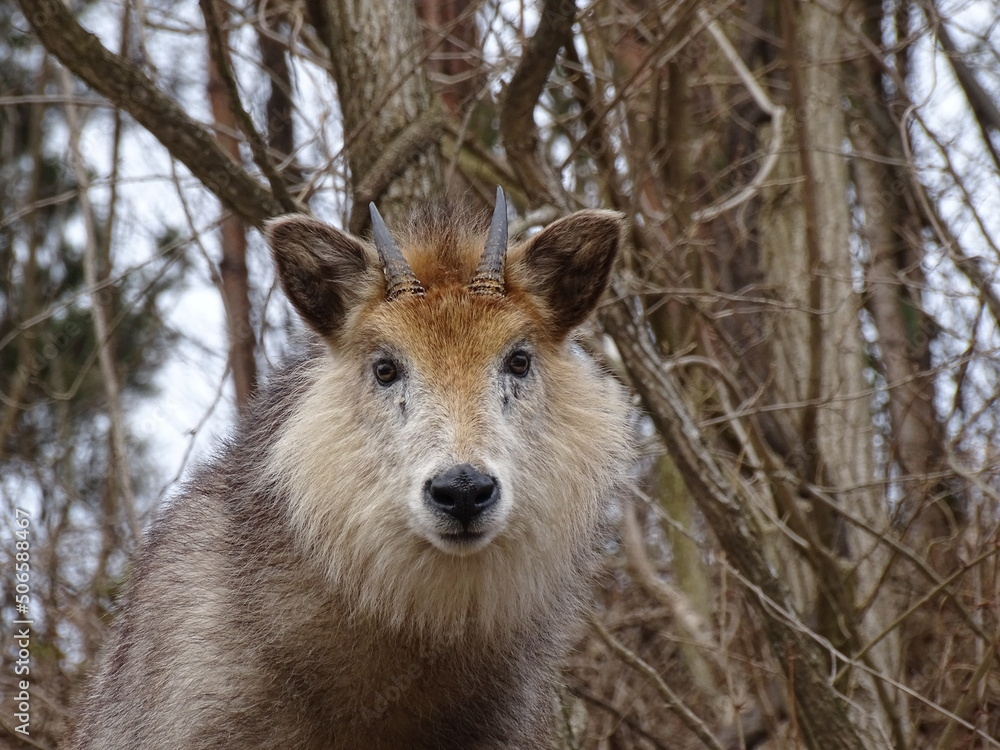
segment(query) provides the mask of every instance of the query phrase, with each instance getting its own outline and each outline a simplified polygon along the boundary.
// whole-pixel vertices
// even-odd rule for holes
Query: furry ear
[[[624,215],[618,212],[599,210],[587,210],[577,212],[555,222],[528,240],[511,259],[511,265],[520,282],[528,292],[540,298],[552,316],[552,322],[563,335],[580,324],[595,307],[609,282],[611,270],[619,252],[625,219]]]
[[[367,298],[367,293],[378,282],[372,258],[364,245],[356,239],[324,223],[303,214],[289,214],[269,221],[265,227],[265,236],[271,248],[283,290],[295,308],[308,325],[325,338],[335,338],[342,328],[348,313]]]

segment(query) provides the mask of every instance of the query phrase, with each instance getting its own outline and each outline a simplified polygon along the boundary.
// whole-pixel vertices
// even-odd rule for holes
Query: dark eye
[[[381,385],[389,385],[397,379],[398,375],[398,370],[395,362],[389,359],[380,359],[374,364],[373,371],[376,378]]]
[[[526,376],[530,368],[531,363],[531,359],[529,354],[523,351],[518,350],[511,354],[507,362],[507,367],[510,373],[518,377],[522,377]]]

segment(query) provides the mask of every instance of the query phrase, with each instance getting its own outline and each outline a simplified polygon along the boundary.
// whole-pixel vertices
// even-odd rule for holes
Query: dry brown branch
[[[247,247],[246,228],[242,218],[227,213],[220,221],[221,258],[218,267],[218,285],[225,309],[230,366],[238,410],[243,411],[248,407],[256,389],[257,375],[255,355],[255,335],[251,321],[251,310],[246,255]],[[240,161],[240,146],[235,134],[241,127],[249,127],[253,135],[247,135],[252,143],[259,138],[241,105],[230,65],[228,50],[228,34],[219,24],[217,0],[204,0],[202,7],[208,31],[209,62],[208,67],[208,96],[220,143],[234,161]],[[275,174],[268,175],[276,195],[285,207],[295,206],[282,180]],[[262,168],[273,173],[273,168],[268,159]],[[262,148],[258,142],[255,153]]]
[[[782,607],[768,597],[764,591],[743,576],[734,568],[731,572],[741,581],[742,585],[755,594],[771,611],[774,616],[785,621],[792,628],[800,632],[827,652],[852,668],[865,673],[874,679],[900,691],[946,719],[959,725],[986,742],[989,747],[1000,748],[1000,739],[991,736],[940,703],[919,692],[911,686],[868,664],[852,658],[840,651],[830,642],[822,636],[800,622],[795,613]],[[884,741],[889,742],[891,738],[885,737]]]
[[[716,750],[726,750],[704,722],[690,709],[653,668],[615,638],[596,617],[591,617],[591,625],[605,644],[625,663],[631,668],[639,672],[654,685],[667,708],[676,714],[688,729],[698,737],[706,747]]]
[[[939,591],[954,609],[971,631],[984,641],[991,641],[990,636],[986,633],[962,604],[956,595],[919,554],[894,538],[889,529],[876,529],[849,508],[845,508],[821,488],[810,483],[804,483],[802,488],[810,497],[836,510],[839,516],[850,522],[857,528],[889,547],[897,554],[913,565],[915,570],[921,574],[935,591]],[[957,579],[963,571],[957,571],[951,575]]]
[[[246,137],[255,161],[269,182],[272,194],[285,212],[305,212],[309,210],[291,195],[283,179],[276,169],[267,151],[267,146],[241,102],[237,85],[228,57],[228,44],[222,33],[227,23],[220,13],[216,0],[199,0],[205,22],[210,57],[215,71],[223,85],[228,99],[229,109],[239,128]]]
[[[360,232],[365,226],[368,220],[368,205],[370,201],[376,201],[416,154],[423,153],[440,139],[440,132],[444,125],[444,112],[435,106],[423,111],[415,121],[406,125],[386,146],[362,178],[356,181],[354,203],[348,225],[353,231]]]
[[[512,170],[522,183],[531,200],[531,208],[546,203],[566,207],[567,202],[550,167],[540,155],[538,134],[533,112],[561,48],[572,42],[571,32],[576,12],[575,0],[547,0],[542,7],[537,31],[524,46],[520,62],[503,96],[500,112],[500,132]]]
[[[641,314],[637,314],[638,300],[619,294],[623,301],[604,307],[602,318],[605,327],[614,338],[630,377],[708,522],[737,570],[784,610],[788,610],[788,592],[761,551],[765,548],[759,528],[727,480],[724,472],[704,443],[704,438],[691,416],[680,389],[662,359]],[[825,654],[812,639],[780,618],[773,617],[769,607],[761,603],[760,611],[766,622],[766,632],[776,658],[785,662],[796,696],[796,712],[808,745],[816,750],[862,750],[863,745],[848,717],[844,703],[826,677]]]
[[[653,567],[647,554],[635,510],[632,506],[625,508],[621,532],[623,546],[630,569],[639,584],[656,600],[670,608],[675,621],[696,646],[692,651],[689,667],[699,688],[707,695],[713,695],[716,679],[723,669],[717,658],[719,648],[714,639],[709,625],[694,608],[686,595],[659,577]]]
[[[927,0],[920,0],[919,5],[930,22],[930,26],[942,48],[956,78],[969,104],[975,122],[981,133],[983,145],[992,158],[994,166],[1000,170],[1000,157],[991,140],[991,134],[1000,134],[1000,110],[993,96],[985,89],[965,62],[934,2]]]
[[[1000,644],[999,639],[981,659],[978,667],[963,689],[963,694],[955,710],[955,717],[961,717],[966,716],[970,710],[980,698],[975,688],[983,682],[993,665],[997,649]],[[953,739],[959,723],[954,717],[950,717],[937,745],[935,750],[948,750],[953,747]]]
[[[656,750],[671,750],[658,739],[647,731],[632,717],[624,714],[612,705],[594,695],[580,689],[571,689],[572,694],[584,701],[608,713],[614,717],[615,721],[625,725],[645,740],[653,745]]]
[[[130,547],[140,539],[141,529],[138,519],[131,475],[125,423],[122,411],[121,389],[111,349],[111,328],[108,323],[106,302],[99,293],[92,291],[91,296],[91,310],[103,386],[107,396],[107,405],[114,459],[113,466],[115,483],[120,490],[120,512],[127,528]],[[97,231],[94,225],[94,211],[89,198],[90,181],[80,148],[81,126],[75,105],[69,104],[65,107],[69,129],[69,156],[80,191],[79,197],[86,233],[84,245],[84,266],[87,285],[91,290],[97,290],[100,282],[97,257]],[[63,69],[60,83],[68,96],[73,88],[69,73]]]
[[[254,226],[261,226],[265,220],[282,212],[282,205],[224,152],[210,132],[191,118],[173,101],[163,94],[151,79],[134,65],[106,49],[97,38],[79,24],[65,5],[58,0],[20,0],[25,16],[46,48],[89,86],[126,111],[159,140],[173,156],[186,166],[196,178],[229,208]]]
[[[759,108],[771,118],[771,139],[767,153],[754,176],[748,183],[733,194],[705,208],[694,211],[691,218],[696,222],[704,222],[715,218],[727,211],[742,205],[757,194],[761,185],[769,178],[773,171],[784,145],[784,125],[785,108],[773,102],[747,67],[721,28],[717,20],[711,17],[703,8],[698,8],[698,16],[716,42]]]

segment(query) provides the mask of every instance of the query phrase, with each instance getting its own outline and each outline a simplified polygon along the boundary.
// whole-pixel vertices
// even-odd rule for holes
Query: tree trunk
[[[349,224],[350,231],[359,232],[368,224],[368,201],[376,201],[391,228],[393,220],[402,220],[405,211],[439,197],[443,189],[442,164],[438,141],[444,110],[432,94],[424,65],[424,51],[414,3],[404,0],[309,0],[308,7],[315,28],[329,53],[343,117],[343,129],[354,202]]]
[[[249,404],[256,388],[255,334],[251,319],[251,309],[246,259],[247,242],[245,224],[239,216],[226,211],[220,222],[221,259],[219,264],[220,290],[225,308],[229,349],[228,360],[235,392],[237,410],[243,413]],[[208,94],[219,143],[234,162],[241,162],[237,119],[230,106],[223,77],[215,58],[208,56]],[[215,18],[226,19],[224,3],[213,0],[215,7]],[[220,25],[224,51],[228,51],[228,34],[225,22]],[[226,59],[223,64],[230,65]]]
[[[849,174],[841,149],[846,137],[838,65],[845,40],[838,20],[817,4],[782,0],[781,11],[793,122],[789,123],[788,140],[796,151],[780,161],[774,177],[783,186],[765,189],[760,216],[761,268],[775,298],[783,303],[781,311],[772,316],[769,335],[773,360],[783,365],[772,369],[775,403],[785,405],[781,417],[790,451],[783,459],[807,481],[835,489],[835,502],[861,516],[879,534],[890,527],[885,497],[875,491],[874,439],[859,313],[862,301],[852,285],[856,267],[850,249]],[[812,540],[813,556],[803,556],[789,540],[776,535],[774,550],[794,589],[796,605],[807,619],[815,618],[815,629],[848,655],[858,652],[892,620],[896,605],[882,596],[865,612],[859,609],[881,582],[887,560],[877,538],[844,525],[833,509],[793,494],[778,504],[792,531]],[[884,684],[856,670],[851,679],[839,683],[854,699],[852,719],[869,746],[901,745],[903,735],[898,725],[899,701]],[[898,675],[898,641],[890,635],[870,657],[883,674]]]

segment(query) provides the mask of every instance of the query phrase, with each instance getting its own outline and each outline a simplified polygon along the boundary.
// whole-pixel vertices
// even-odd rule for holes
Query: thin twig
[[[831,657],[844,662],[876,679],[896,688],[910,697],[945,716],[986,741],[993,747],[1000,748],[1000,740],[991,736],[937,702],[921,694],[917,690],[863,662],[853,659],[836,648],[830,641],[801,622],[796,614],[780,606],[768,597],[760,587],[752,583],[733,566],[727,564],[727,570],[738,578],[745,587],[755,595],[774,617],[782,619],[789,627],[794,628],[824,648]]]
[[[730,63],[760,109],[770,117],[772,125],[771,141],[767,153],[758,170],[750,182],[733,195],[705,208],[693,212],[692,217],[695,222],[703,222],[715,218],[723,213],[744,203],[754,196],[773,170],[783,147],[785,107],[776,104],[769,98],[743,61],[715,19],[711,17],[703,7],[697,10],[699,19],[703,22],[724,55]]]
[[[612,715],[616,721],[624,725],[651,744],[658,750],[670,750],[657,738],[648,732],[635,720],[600,698],[574,686],[570,686],[568,690],[571,694],[592,705]]]
[[[233,211],[255,226],[260,226],[267,219],[283,212],[282,204],[222,150],[212,133],[185,113],[177,103],[165,95],[138,66],[107,49],[96,36],[83,28],[64,3],[59,0],[19,0],[25,16],[47,50],[96,91],[130,114],[168,149],[171,155],[183,163],[199,181]]]
[[[267,146],[241,102],[237,85],[229,60],[228,50],[224,42],[221,29],[222,20],[217,15],[216,0],[199,0],[205,20],[210,57],[226,89],[230,110],[236,118],[240,128],[246,137],[255,161],[267,178],[274,196],[286,212],[308,212],[308,209],[291,195],[283,179],[274,166],[267,151]]]
[[[541,204],[554,204],[568,210],[569,204],[550,165],[541,158],[538,146],[538,133],[533,114],[560,49],[572,39],[572,31],[576,10],[574,0],[546,0],[542,7],[537,30],[525,45],[520,62],[511,79],[501,103],[500,116],[500,132],[511,167],[526,189],[534,207]]]
[[[590,622],[595,631],[604,643],[628,666],[645,676],[654,686],[668,708],[676,714],[680,719],[706,746],[715,750],[726,750],[702,720],[680,699],[652,667],[613,636],[595,616],[591,615]]]
[[[960,716],[966,714],[972,704],[979,696],[979,692],[973,688],[982,682],[992,666],[997,646],[1000,645],[1000,640],[994,642],[993,647],[984,656],[969,682],[964,688],[962,697],[955,709],[955,715]],[[952,739],[957,727],[957,722],[953,719],[949,719],[935,750],[947,750],[952,747]]]
[[[100,369],[107,398],[107,404],[115,466],[121,491],[121,504],[128,530],[130,543],[136,543],[140,534],[128,458],[125,427],[121,407],[121,392],[111,350],[110,335],[105,305],[98,292],[92,291],[91,296],[91,315],[94,327]],[[85,228],[84,263],[85,280],[89,289],[96,290],[98,285],[97,254],[97,231],[94,225],[94,213],[89,197],[89,176],[80,151],[81,126],[75,104],[66,104],[67,123],[69,128],[69,156],[79,188],[79,200]],[[71,96],[73,88],[69,73],[64,67],[60,72],[65,95]]]

